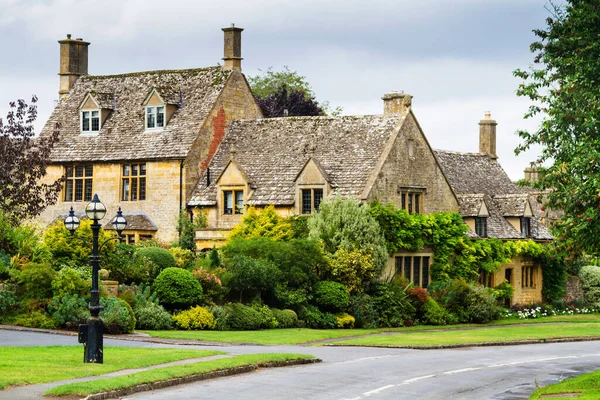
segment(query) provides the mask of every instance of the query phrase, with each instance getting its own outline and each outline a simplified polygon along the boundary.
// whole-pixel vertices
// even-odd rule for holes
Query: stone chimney
[[[241,71],[241,60],[243,59],[241,56],[241,33],[244,29],[236,27],[232,23],[231,27],[226,28],[222,28],[224,35],[224,56],[223,58],[224,62],[223,69],[232,70],[230,69]]]
[[[538,169],[534,167],[526,167],[524,171],[524,180],[528,182],[532,183],[540,179],[540,173]]]
[[[80,75],[88,75],[88,46],[91,44],[80,39],[71,39],[71,35],[67,33],[67,38],[63,40],[59,40],[60,46],[60,72],[59,97],[61,98],[67,95]]]
[[[382,98],[384,102],[384,115],[389,115],[398,114],[403,116],[407,114],[411,106],[412,102],[412,96],[407,94],[403,92],[391,91],[393,92],[385,94]]]
[[[496,130],[497,122],[491,119],[491,114],[488,110],[485,114],[485,118],[479,122],[480,129],[479,142],[479,152],[483,153],[488,155],[490,159],[495,160],[498,158],[496,151]]]

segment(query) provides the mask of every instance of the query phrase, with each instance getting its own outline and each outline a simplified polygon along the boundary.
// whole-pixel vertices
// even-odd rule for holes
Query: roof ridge
[[[474,152],[463,152],[451,150],[435,149],[432,150],[435,152],[441,152],[451,154],[463,155],[476,156],[487,157],[488,155],[484,153]]]
[[[216,69],[221,69],[221,66],[215,65],[217,66],[202,67],[198,68],[176,69],[153,70],[133,72],[127,73],[107,75],[84,75],[79,78],[81,79],[94,79],[117,78],[128,77],[141,75],[160,74],[164,74],[187,73],[205,71]]]

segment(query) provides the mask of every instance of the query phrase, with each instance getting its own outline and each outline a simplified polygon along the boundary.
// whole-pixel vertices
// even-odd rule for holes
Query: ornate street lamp
[[[96,193],[92,200],[87,206],[85,210],[86,214],[92,221],[91,227],[92,233],[92,254],[90,257],[90,263],[92,267],[92,281],[91,296],[89,308],[90,312],[90,318],[87,324],[83,324],[79,326],[79,342],[85,344],[84,357],[84,363],[103,363],[103,321],[99,318],[99,314],[103,307],[99,303],[98,275],[100,258],[99,253],[102,246],[108,242],[108,240],[99,246],[99,232],[102,225],[98,222],[106,215],[106,207],[100,201]],[[123,216],[120,206],[116,215],[111,222],[119,237],[122,231],[126,228],[127,222]],[[68,217],[64,221],[65,226],[72,234],[79,226],[79,221],[71,207]]]

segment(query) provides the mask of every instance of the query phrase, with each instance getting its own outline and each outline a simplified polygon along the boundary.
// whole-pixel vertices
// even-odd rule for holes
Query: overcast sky
[[[89,73],[101,75],[164,69],[180,69],[216,65],[223,55],[223,34],[220,28],[232,24],[244,28],[242,44],[243,71],[251,76],[272,65],[276,70],[286,66],[306,76],[319,100],[343,107],[345,114],[380,114],[383,108],[381,95],[392,90],[403,90],[413,96],[413,109],[433,149],[478,152],[478,123],[488,109],[498,124],[497,141],[499,160],[512,179],[520,179],[527,164],[537,157],[535,151],[515,157],[513,151],[519,142],[516,129],[536,129],[536,122],[522,119],[529,102],[514,96],[519,81],[512,76],[513,69],[529,67],[533,59],[528,46],[535,39],[531,29],[542,28],[547,15],[546,0],[306,0],[299,1],[251,0],[208,1],[197,0],[0,0],[0,46],[3,56],[0,69],[0,116],[5,117],[8,102],[36,94],[39,98],[39,126],[48,118],[58,96],[59,41],[68,34],[89,41]]]

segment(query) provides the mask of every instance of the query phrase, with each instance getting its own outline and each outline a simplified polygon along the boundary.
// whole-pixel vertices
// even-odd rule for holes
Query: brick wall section
[[[202,174],[205,170],[212,157],[215,153],[219,145],[225,134],[225,130],[227,126],[226,119],[226,115],[222,106],[218,112],[216,117],[212,119],[213,132],[213,136],[208,150],[208,154],[205,160],[201,162],[200,174]]]

